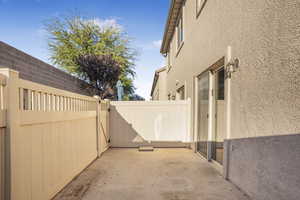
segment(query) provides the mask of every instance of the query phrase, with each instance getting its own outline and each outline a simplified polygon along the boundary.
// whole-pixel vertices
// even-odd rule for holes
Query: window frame
[[[184,30],[183,18],[183,14],[181,11],[181,14],[178,20],[177,25],[177,49],[179,49],[182,44],[184,40],[184,32],[183,28]]]
[[[169,51],[167,53],[167,74],[169,72],[172,67],[171,62],[171,50],[169,47]]]
[[[198,18],[204,7],[204,5],[205,5],[207,0],[196,0],[196,18]]]
[[[185,0],[184,2],[179,13],[176,24],[176,30],[175,34],[176,38],[174,39],[176,39],[175,43],[176,49],[175,57],[177,57],[182,48],[184,44],[185,38]],[[181,39],[179,42],[179,34],[180,32],[181,34]],[[179,32],[179,24],[181,28],[180,30],[182,30]]]
[[[183,85],[177,89],[176,92],[178,95],[179,99],[175,99],[178,100],[185,100],[186,98],[186,96],[185,85]]]

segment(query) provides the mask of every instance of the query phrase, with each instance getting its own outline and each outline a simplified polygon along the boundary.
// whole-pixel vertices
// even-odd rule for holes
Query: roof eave
[[[171,21],[178,18],[179,12],[178,12],[174,14],[174,12],[180,10],[185,0],[172,0],[171,3],[169,10],[169,12],[166,25],[165,24],[165,29],[162,43],[160,51],[161,54],[166,54],[168,50],[168,45],[169,47],[170,40],[175,30],[174,24],[171,24]],[[177,4],[180,6],[175,6]],[[172,25],[173,27],[170,26]]]
[[[152,96],[157,83],[157,81],[159,77],[159,73],[165,71],[166,70],[166,66],[165,66],[161,68],[160,68],[155,71],[153,82],[151,91],[150,96]]]
[[[167,23],[165,25],[165,29],[162,43],[160,51],[160,53],[165,54],[166,52],[166,43],[168,30],[172,14],[172,12],[174,8],[175,0],[172,0],[171,3],[169,10],[167,21]]]

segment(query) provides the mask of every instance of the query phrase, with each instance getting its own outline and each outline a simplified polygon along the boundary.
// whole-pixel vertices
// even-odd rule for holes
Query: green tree
[[[115,85],[118,79],[120,79],[124,86],[124,92],[127,97],[132,95],[135,89],[133,85],[133,80],[135,76],[134,67],[134,63],[136,55],[136,51],[130,47],[130,40],[126,33],[116,26],[100,26],[95,19],[86,19],[80,16],[74,16],[70,17],[61,17],[55,18],[46,23],[46,30],[49,35],[48,44],[51,55],[52,62],[67,72],[87,82],[89,86],[96,90],[97,94],[103,98],[112,97],[116,94],[108,91],[116,91]]]

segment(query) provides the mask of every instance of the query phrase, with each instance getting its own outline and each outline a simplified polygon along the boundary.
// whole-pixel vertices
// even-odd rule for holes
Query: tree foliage
[[[97,94],[102,98],[111,98],[113,94],[112,89],[116,82],[119,78],[121,70],[119,63],[113,59],[111,55],[94,55],[88,54],[90,55],[82,55],[77,58],[76,62],[79,66],[79,71],[82,72],[82,75],[85,80],[89,80],[90,90]]]
[[[51,59],[53,63],[68,72],[87,82],[92,87],[97,90],[97,94],[104,98],[113,95],[115,95],[108,91],[115,91],[115,84],[119,78],[124,86],[125,95],[129,96],[133,94],[134,92],[133,80],[135,75],[134,68],[134,64],[136,53],[130,46],[130,40],[126,34],[118,27],[110,26],[101,27],[95,20],[89,20],[79,16],[73,16],[71,17],[55,18],[46,23],[46,29],[49,34],[49,39],[48,44],[51,54]]]

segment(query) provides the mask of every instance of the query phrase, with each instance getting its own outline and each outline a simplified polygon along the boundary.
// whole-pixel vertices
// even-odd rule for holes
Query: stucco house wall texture
[[[159,81],[160,80],[158,80],[153,90],[152,97],[151,95],[151,100],[159,100],[159,84],[158,86]]]
[[[49,86],[68,91],[85,95],[91,95],[88,91],[82,88],[82,84],[86,84],[84,82],[54,67],[19,50],[1,41],[0,42],[0,68],[9,68],[15,70],[19,72],[20,78]]]
[[[187,0],[185,4],[184,21],[184,44],[177,56],[172,53],[172,67],[168,73],[167,84],[168,91],[175,93],[177,88],[187,82],[187,96],[193,99],[193,77],[199,74],[225,55],[228,46],[232,46],[232,57],[240,58],[240,66],[237,72],[232,75],[232,137],[237,138],[296,133],[300,133],[300,103],[300,78],[300,25],[300,0],[294,0],[283,1],[277,0],[245,1],[234,0],[226,1],[208,0],[197,20],[194,0]],[[176,37],[172,37],[171,52],[176,50]],[[176,87],[176,80],[180,81]]]
[[[168,100],[167,85],[167,74],[166,67],[159,68],[161,69],[156,70],[154,77],[151,94],[152,100]]]
[[[194,78],[200,74],[221,58],[226,57],[228,46],[232,48],[232,57],[239,59],[239,69],[231,76],[231,111],[230,136],[229,141],[235,139],[243,139],[244,143],[240,147],[251,153],[242,155],[248,158],[237,156],[230,160],[228,167],[235,166],[245,166],[244,170],[230,171],[227,178],[249,194],[252,198],[264,200],[269,199],[275,200],[280,199],[300,199],[300,175],[295,173],[299,167],[299,159],[286,155],[281,151],[290,152],[295,156],[300,154],[300,149],[288,144],[286,137],[300,133],[300,4],[300,0],[251,0],[247,1],[233,0],[224,1],[214,0],[207,0],[198,18],[196,12],[196,0],[186,0],[183,7],[184,43],[181,49],[177,50],[176,31],[169,46],[170,63],[171,67],[167,74],[167,91],[174,94],[178,88],[185,84],[187,97],[191,98],[193,107],[195,108]],[[275,136],[277,142],[272,143],[275,148],[265,151],[266,155],[256,156],[258,151],[270,146],[262,142],[257,143],[252,140],[260,136],[262,140],[269,138],[261,136]],[[256,169],[262,176],[255,176],[257,180],[253,181],[252,172],[246,173],[247,166],[251,166],[252,158],[260,165]],[[275,171],[280,169],[280,174],[272,173],[272,176],[265,177],[263,172]],[[283,177],[289,177],[291,181],[277,182]],[[273,185],[269,189],[264,188],[266,184]],[[228,145],[229,156],[233,147]],[[284,195],[279,196],[277,191],[282,191]],[[263,187],[255,190],[253,188],[259,185]],[[254,187],[245,187],[251,185]]]

